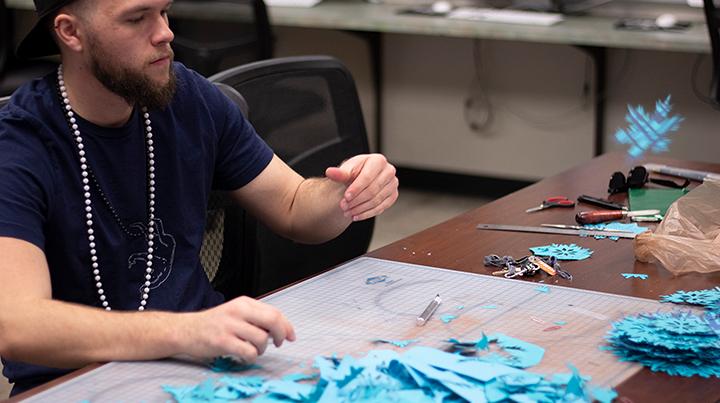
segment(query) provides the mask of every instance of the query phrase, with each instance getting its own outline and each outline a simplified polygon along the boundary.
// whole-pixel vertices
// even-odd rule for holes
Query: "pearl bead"
[[[91,196],[89,182],[88,162],[85,156],[83,138],[73,110],[69,100],[63,74],[62,65],[59,65],[57,69],[58,86],[71,132],[77,144],[81,173],[81,180],[83,184],[83,193],[86,215],[86,222],[88,238],[88,244],[90,248],[91,265],[97,291],[102,305],[107,311],[111,310],[102,286],[94,234]],[[149,180],[148,199],[149,209],[147,266],[144,286],[138,310],[144,311],[149,296],[151,275],[153,271],[152,267],[153,251],[154,200],[155,194],[154,154],[152,124],[147,107],[143,106],[141,108],[145,126],[148,163],[148,174]]]

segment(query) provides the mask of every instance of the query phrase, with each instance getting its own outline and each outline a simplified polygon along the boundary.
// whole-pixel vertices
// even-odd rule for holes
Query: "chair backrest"
[[[351,75],[338,60],[323,56],[310,56],[266,60],[234,68],[215,75],[210,80],[228,85],[240,92],[247,102],[249,108],[247,116],[260,135],[284,161],[304,177],[322,177],[327,167],[336,166],[349,157],[369,151],[368,141],[356,88]],[[345,232],[335,239],[320,245],[303,245],[280,237],[242,211],[231,212],[236,218],[231,228],[225,227],[225,245],[233,245],[231,252],[224,250],[222,264],[213,283],[229,298],[242,294],[256,296],[306,277],[367,252],[374,226],[373,219],[351,224]]]
[[[12,52],[11,48],[12,46],[13,28],[7,7],[4,1],[0,1],[0,80],[1,80],[7,67],[8,60]]]
[[[240,65],[259,60],[271,58],[273,53],[273,39],[267,10],[263,0],[232,0],[218,1],[196,0],[178,0],[175,5],[176,9],[182,4],[197,3],[206,8],[218,3],[233,15],[232,21],[212,20],[205,19],[201,16],[185,17],[171,15],[170,23],[175,36],[173,47],[177,60],[207,77],[227,67]]]
[[[710,97],[716,104],[720,105],[720,13],[715,5],[713,0],[703,0],[704,10],[711,45],[712,71],[712,75],[710,93]]]

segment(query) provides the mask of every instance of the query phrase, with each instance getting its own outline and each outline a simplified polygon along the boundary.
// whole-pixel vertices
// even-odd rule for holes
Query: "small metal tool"
[[[575,206],[576,203],[564,196],[555,196],[547,199],[542,202],[542,204],[536,207],[530,208],[526,210],[526,213],[529,213],[542,210],[553,207],[564,207],[569,208]]]
[[[590,230],[590,228],[587,228],[583,226],[577,225],[552,224],[541,224],[542,227],[558,228],[569,229],[586,230]],[[621,229],[603,228],[603,231],[616,232],[633,233],[632,231],[622,230]]]
[[[425,309],[416,320],[416,326],[424,326],[438,307],[442,301],[438,293],[436,296]]]
[[[490,224],[479,224],[475,227],[479,230],[494,230],[519,232],[542,233],[561,234],[565,235],[586,236],[600,236],[615,237],[633,239],[636,237],[636,233],[617,232],[601,230],[584,230],[540,227],[512,225]]]
[[[623,211],[615,210],[606,210],[584,211],[577,212],[575,219],[578,224],[590,224],[623,219],[625,217],[648,216],[656,215],[661,212],[655,208],[650,210]]]
[[[555,269],[551,266],[546,263],[542,260],[535,256],[529,256],[528,259],[529,261],[537,266],[548,274],[552,276],[556,275],[557,273]]]
[[[628,207],[622,204],[613,202],[607,200],[586,195],[582,195],[578,197],[578,202],[580,202],[594,205],[608,209],[615,210],[628,210]]]

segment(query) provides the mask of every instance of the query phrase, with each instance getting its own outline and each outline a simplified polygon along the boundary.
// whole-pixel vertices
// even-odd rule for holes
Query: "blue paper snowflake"
[[[664,295],[660,297],[661,302],[670,302],[680,304],[685,304],[703,306],[710,312],[715,312],[720,314],[720,287],[714,287],[716,288],[702,290],[690,291],[683,291],[681,290],[669,295]]]
[[[646,274],[632,273],[621,273],[622,276],[627,279],[632,278],[636,278],[644,280],[648,278],[648,275]]]
[[[593,251],[589,249],[581,247],[575,244],[560,244],[554,243],[550,245],[534,247],[529,248],[536,256],[553,256],[560,260],[583,260],[588,258],[592,255]]]
[[[673,375],[685,376],[720,377],[720,339],[713,328],[714,324],[707,315],[696,315],[690,312],[675,312],[669,313],[642,314],[637,316],[628,316],[621,320],[613,323],[613,328],[606,337],[610,345],[608,349],[614,352],[621,360],[638,362],[654,371],[661,371]]]
[[[667,136],[672,132],[678,131],[680,122],[684,119],[679,115],[670,116],[672,106],[670,102],[671,96],[669,95],[663,100],[657,100],[655,108],[655,112],[651,115],[640,105],[634,107],[628,104],[628,112],[625,118],[629,126],[625,129],[620,128],[616,131],[615,136],[616,140],[621,144],[629,145],[628,153],[631,158],[639,158],[648,150],[654,153],[667,152],[669,147],[670,140]]]

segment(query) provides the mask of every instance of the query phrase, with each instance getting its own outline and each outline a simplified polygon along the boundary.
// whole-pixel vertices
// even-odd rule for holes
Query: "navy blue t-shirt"
[[[213,290],[199,260],[209,194],[212,189],[235,190],[250,182],[269,164],[273,154],[232,102],[201,76],[176,63],[177,91],[168,108],[149,111],[153,130],[155,170],[155,248],[148,309],[170,311],[195,311],[222,303],[222,295]],[[0,236],[18,238],[36,245],[44,251],[48,261],[54,299],[101,308],[91,267],[78,150],[60,104],[55,73],[19,88],[6,108],[0,109]],[[136,310],[139,306],[146,265],[147,189],[146,147],[141,112],[136,107],[126,125],[116,128],[104,128],[78,118],[87,158],[98,184],[91,184],[96,247],[105,294],[113,310]],[[48,381],[67,371],[4,360],[4,376],[15,383],[15,393]],[[109,203],[101,200],[99,186]],[[108,205],[116,211],[117,219]]]

